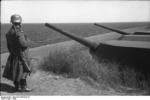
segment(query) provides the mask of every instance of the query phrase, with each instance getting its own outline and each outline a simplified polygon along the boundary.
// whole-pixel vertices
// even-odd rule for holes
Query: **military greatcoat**
[[[30,66],[29,55],[28,48],[30,44],[26,35],[21,29],[22,28],[16,29],[15,25],[14,27],[13,25],[7,34],[6,32],[7,47],[9,52],[9,54],[6,64],[3,74],[3,78],[4,77],[10,80],[15,81],[20,81],[20,80],[22,77],[24,73],[30,73]]]

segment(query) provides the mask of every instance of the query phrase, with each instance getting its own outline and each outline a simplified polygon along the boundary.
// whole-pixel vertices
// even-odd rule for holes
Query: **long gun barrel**
[[[129,35],[131,33],[129,33],[115,29],[108,27],[95,23],[94,25],[105,29],[113,31],[119,33],[123,35]]]
[[[68,32],[64,31],[63,30],[58,28],[54,26],[49,24],[50,23],[45,23],[45,27],[46,26],[64,35],[71,38],[72,39],[82,44],[91,49],[96,49],[98,45],[95,43],[85,39],[72,34]]]

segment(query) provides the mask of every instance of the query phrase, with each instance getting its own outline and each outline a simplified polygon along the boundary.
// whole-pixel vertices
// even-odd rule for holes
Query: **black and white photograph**
[[[0,69],[1,73],[0,84],[1,100],[21,100],[18,98],[23,98],[26,100],[32,100],[31,97],[34,96],[56,96],[97,96],[99,97],[104,96],[108,97],[115,96],[143,96],[149,97],[150,93],[150,1],[142,0],[1,0],[1,31],[0,35],[1,49],[0,51],[1,55]],[[88,97],[84,99],[93,99]]]

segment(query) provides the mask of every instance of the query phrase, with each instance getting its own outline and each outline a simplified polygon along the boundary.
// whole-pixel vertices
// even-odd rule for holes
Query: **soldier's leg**
[[[21,90],[23,92],[29,92],[33,89],[29,89],[27,86],[27,82],[26,79],[28,75],[28,73],[24,73],[22,79],[20,80]]]
[[[20,91],[20,82],[18,81],[14,81],[15,91]]]

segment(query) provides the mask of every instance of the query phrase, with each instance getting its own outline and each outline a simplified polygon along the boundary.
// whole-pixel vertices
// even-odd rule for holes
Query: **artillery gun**
[[[119,30],[101,25],[97,24],[93,24],[96,26],[110,30],[114,32],[107,33],[99,36],[99,44],[95,43],[97,42],[90,41],[86,39],[75,35],[60,29],[54,26],[47,23],[44,25],[46,26],[76,41],[89,48],[92,55],[96,56],[96,57],[100,62],[103,61],[113,61],[117,62],[122,65],[126,65],[141,71],[143,73],[148,74],[150,71],[150,32],[138,32],[130,33]]]

